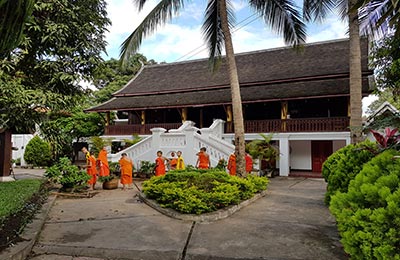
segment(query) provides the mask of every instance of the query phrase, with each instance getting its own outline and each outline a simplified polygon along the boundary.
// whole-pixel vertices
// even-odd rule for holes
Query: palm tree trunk
[[[237,163],[237,174],[240,176],[246,176],[245,163],[245,152],[244,129],[244,122],[243,118],[242,105],[238,75],[235,59],[231,35],[228,23],[227,15],[226,0],[219,0],[219,9],[221,20],[221,26],[224,36],[225,47],[226,55],[226,60],[228,68],[230,83],[232,99],[233,117],[235,136],[235,151]]]
[[[357,10],[353,12],[349,12],[349,45],[350,43],[349,51],[350,79],[349,83],[350,87],[350,123],[351,139],[352,143],[357,143],[362,141],[362,80],[361,57],[360,43],[359,24],[358,15]],[[354,0],[349,0],[349,11],[351,8],[358,1]]]

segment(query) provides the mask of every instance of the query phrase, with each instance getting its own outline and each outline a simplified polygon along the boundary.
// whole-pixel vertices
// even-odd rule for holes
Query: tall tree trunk
[[[225,43],[226,59],[229,75],[231,91],[232,99],[233,117],[235,137],[235,151],[237,163],[237,174],[240,176],[246,176],[245,163],[245,151],[244,128],[244,123],[242,109],[242,105],[239,82],[233,47],[230,30],[228,24],[226,2],[225,0],[219,0],[219,11],[221,19],[221,25],[224,36]]]
[[[351,139],[352,143],[356,143],[362,141],[362,80],[361,57],[360,40],[358,15],[357,10],[353,12],[349,12],[349,53],[350,79],[349,83],[350,87],[350,123]],[[355,0],[349,0],[349,11],[354,6],[357,1]]]

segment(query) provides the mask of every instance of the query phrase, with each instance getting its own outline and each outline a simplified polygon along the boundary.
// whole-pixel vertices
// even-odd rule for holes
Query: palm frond
[[[331,0],[304,0],[303,3],[303,16],[304,20],[308,22],[311,21],[321,21],[326,18],[327,14],[332,11],[335,6],[335,1]]]
[[[349,5],[349,0],[338,0],[336,4],[336,8],[334,9],[338,10],[340,16],[342,20],[346,20],[348,19]]]
[[[306,27],[302,19],[300,12],[292,0],[271,0],[267,1],[263,0],[250,0],[249,3],[252,8],[258,13],[262,16],[266,24],[270,25],[273,30],[284,37],[285,44],[292,44],[296,46],[305,42],[306,36]]]
[[[221,56],[225,41],[221,25],[221,21],[218,0],[209,0],[206,8],[204,21],[202,26],[202,30],[203,36],[207,44],[209,51],[209,59],[211,67],[214,71],[217,69]],[[226,1],[228,22],[229,28],[232,29],[234,25],[235,21],[234,10],[232,5],[230,1]]]
[[[136,52],[139,48],[144,37],[148,36],[155,31],[158,26],[164,24],[168,21],[182,9],[184,5],[184,0],[161,0],[146,17],[139,26],[135,29],[121,45],[120,60],[123,65],[128,61],[130,56]],[[146,1],[144,0],[137,0],[138,6],[139,4],[139,9],[142,8]]]

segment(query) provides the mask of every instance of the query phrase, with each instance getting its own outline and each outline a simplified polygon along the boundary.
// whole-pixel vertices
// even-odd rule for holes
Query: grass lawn
[[[12,182],[0,182],[0,251],[18,240],[18,236],[25,226],[34,215],[34,214],[40,207],[44,201],[45,196],[45,192],[43,188],[44,180],[34,179],[27,179],[25,180],[19,180]]]

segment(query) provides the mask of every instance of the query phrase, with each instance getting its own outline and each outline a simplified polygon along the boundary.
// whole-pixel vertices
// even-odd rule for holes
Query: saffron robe
[[[253,170],[253,162],[252,157],[248,154],[245,155],[246,168],[246,172],[249,173]]]
[[[86,156],[87,160],[87,173],[90,177],[91,175],[91,179],[89,179],[88,184],[95,184],[97,181],[97,176],[96,163],[96,159],[94,156],[90,156],[90,155],[88,152]]]
[[[182,157],[178,157],[177,159],[177,163],[176,168],[178,170],[183,170],[185,169],[185,165],[184,161]]]
[[[170,166],[171,170],[175,170],[177,166],[177,158],[171,158],[170,161]]]
[[[119,161],[121,172],[121,178],[120,180],[121,184],[132,184],[133,181],[132,178],[133,164],[131,160],[127,158],[121,158]]]
[[[99,169],[99,176],[108,176],[110,174],[108,162],[107,156],[107,152],[105,150],[101,150],[98,155]]]
[[[155,170],[155,176],[161,176],[165,175],[166,171],[165,165],[164,162],[164,158],[162,157],[157,157],[155,161],[156,165]]]
[[[229,174],[232,176],[236,176],[236,156],[233,154],[231,154],[228,160],[228,164],[227,167],[229,171]]]
[[[209,167],[209,156],[207,154],[203,152],[199,152],[198,155],[198,168],[201,169],[208,169]]]

